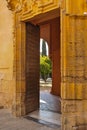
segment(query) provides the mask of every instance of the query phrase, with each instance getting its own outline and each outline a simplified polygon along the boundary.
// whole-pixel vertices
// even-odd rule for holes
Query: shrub
[[[40,56],[40,72],[41,76],[46,83],[46,79],[47,79],[49,74],[52,72],[51,61],[49,58],[50,57],[44,56]]]

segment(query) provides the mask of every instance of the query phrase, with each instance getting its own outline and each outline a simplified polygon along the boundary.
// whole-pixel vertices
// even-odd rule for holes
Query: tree
[[[45,56],[40,56],[40,73],[44,81],[46,82],[46,78],[47,79],[49,74],[50,74],[52,70],[51,63],[51,59],[50,61],[49,57]]]
[[[46,53],[46,45],[45,40],[42,40],[42,56],[47,56]]]

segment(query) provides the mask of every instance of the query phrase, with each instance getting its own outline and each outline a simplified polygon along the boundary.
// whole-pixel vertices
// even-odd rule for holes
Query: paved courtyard
[[[55,125],[53,126],[51,125],[50,127],[50,124],[48,125],[43,124],[43,122],[39,122],[39,123],[31,118],[27,119],[29,118],[25,118],[21,117],[23,118],[18,118],[14,117],[10,114],[8,110],[2,109],[0,109],[0,130],[60,130],[60,127],[55,127]]]
[[[41,91],[40,94],[40,110],[35,111],[24,117],[18,118],[13,116],[9,111],[10,110],[4,109],[0,109],[0,130],[61,130],[61,125],[60,127],[61,122],[60,105],[60,101],[59,97],[53,96],[55,95],[50,94],[48,90],[44,90],[46,91]]]

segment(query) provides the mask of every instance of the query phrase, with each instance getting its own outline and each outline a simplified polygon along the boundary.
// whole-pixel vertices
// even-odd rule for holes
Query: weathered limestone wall
[[[14,89],[13,84],[14,84],[13,79],[13,15],[11,11],[7,9],[7,4],[6,0],[1,0],[0,3],[0,106],[2,106],[6,107],[11,108],[13,97],[13,93]]]
[[[61,26],[62,24],[61,31],[62,29],[61,42],[62,42],[61,46],[62,52],[61,50],[62,56],[62,65],[61,69],[62,79],[61,87],[62,99],[62,129],[65,130],[83,130],[87,129],[87,86],[87,43],[87,15],[84,14],[85,5],[87,9],[87,6],[86,1],[78,0],[75,2],[74,0],[72,1],[67,0],[66,4],[65,4],[63,9],[61,13]]]

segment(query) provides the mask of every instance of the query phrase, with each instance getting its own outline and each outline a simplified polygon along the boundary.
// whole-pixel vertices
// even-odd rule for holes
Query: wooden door
[[[39,70],[40,66],[39,68],[40,60],[39,62],[40,56],[40,32],[39,27],[34,25],[30,23],[26,23],[26,101],[25,99],[26,105],[26,112],[28,113],[35,110],[39,108]]]

